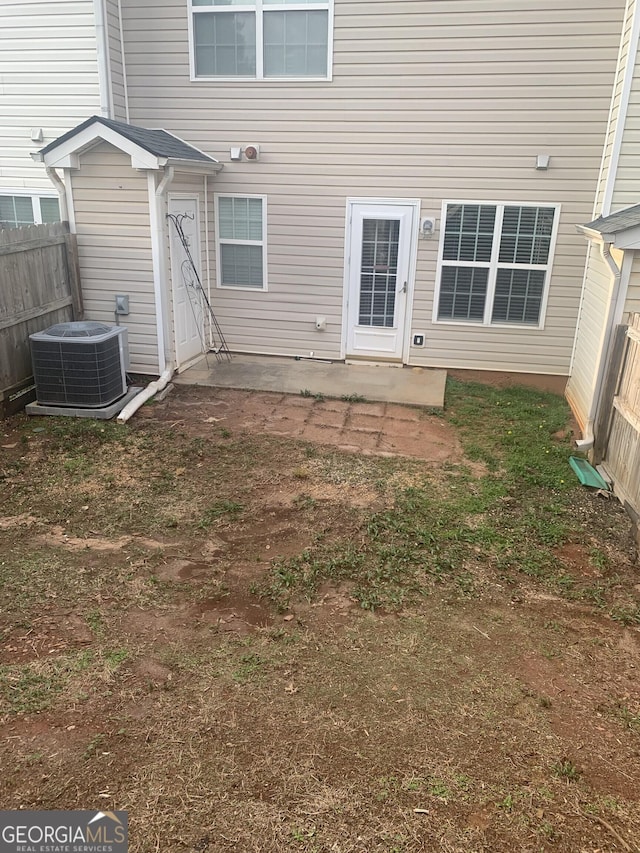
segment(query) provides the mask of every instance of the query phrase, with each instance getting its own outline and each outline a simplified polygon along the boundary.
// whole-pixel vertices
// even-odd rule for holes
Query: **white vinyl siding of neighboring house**
[[[564,374],[568,373],[584,268],[585,243],[575,230],[576,223],[589,221],[602,153],[623,22],[624,0],[510,0],[441,0],[436,4],[417,0],[373,0],[369,3],[335,0],[333,82],[249,81],[190,81],[188,0],[141,0],[123,5],[129,102],[133,123],[168,129],[226,164],[214,184],[219,194],[255,194],[268,196],[269,292],[260,294],[221,288],[214,292],[214,307],[233,350],[336,358],[341,356],[344,279],[345,211],[347,198],[421,198],[421,215],[438,219],[435,237],[420,240],[410,333],[424,333],[426,346],[410,348],[411,364]],[[562,204],[558,236],[544,329],[471,326],[457,328],[432,322],[442,200],[451,198],[492,199],[500,203]],[[262,146],[259,162],[229,162],[230,147],[252,143]],[[535,171],[535,158],[541,152],[552,156],[548,172]],[[327,318],[326,331],[314,329],[318,314]]]
[[[23,0],[16,2],[0,0],[0,195],[3,189],[53,189],[42,165],[31,160],[30,153],[37,150],[100,110],[96,41],[92,0]],[[43,128],[43,142],[31,140],[32,129]]]
[[[81,170],[70,172],[71,178],[85,314],[87,318],[107,323],[115,322],[115,294],[129,294],[130,314],[120,319],[128,327],[130,349],[138,354],[131,366],[132,371],[151,373],[158,371],[158,356],[148,186],[146,173],[132,169],[130,157],[106,143],[101,143],[81,155]]]
[[[606,320],[613,287],[613,277],[610,269],[602,257],[599,243],[588,243],[587,277],[589,285],[585,290],[579,317],[572,371],[566,390],[567,398],[582,429],[585,428],[595,389],[598,369],[605,332]]]

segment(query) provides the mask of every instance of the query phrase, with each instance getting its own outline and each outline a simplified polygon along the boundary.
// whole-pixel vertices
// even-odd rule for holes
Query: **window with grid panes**
[[[552,248],[556,227],[558,206],[510,205],[463,203],[448,203],[446,207],[438,288],[437,319],[443,321],[512,325],[540,325],[552,258]]]
[[[193,30],[193,64],[195,78],[308,78],[325,79],[329,76],[331,0],[190,0]]]
[[[265,242],[265,199],[260,197],[217,196],[217,225],[219,260],[219,284],[223,287],[235,287],[257,289],[264,289],[266,285],[266,270],[264,254]]]
[[[8,195],[0,195],[0,228],[10,228],[21,227],[36,224],[60,221],[60,211],[59,202],[56,197]]]

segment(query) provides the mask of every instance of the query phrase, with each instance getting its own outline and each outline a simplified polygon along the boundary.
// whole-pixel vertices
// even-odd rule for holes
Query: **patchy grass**
[[[0,795],[6,808],[74,808],[92,803],[129,809],[132,852],[363,853],[476,851],[633,849],[640,835],[638,736],[640,713],[637,572],[632,560],[624,511],[578,487],[567,464],[566,406],[560,398],[522,389],[499,390],[450,381],[446,412],[422,415],[454,424],[467,454],[462,464],[431,467],[412,459],[365,457],[291,440],[250,434],[232,417],[234,393],[185,388],[144,409],[128,428],[87,421],[14,419],[6,425],[0,468],[0,762],[12,770],[0,779]]]
[[[633,604],[608,606],[612,598],[602,586],[596,595],[591,585],[567,573],[556,549],[568,542],[590,542],[575,506],[576,485],[567,462],[572,450],[566,429],[568,412],[565,401],[556,396],[518,387],[500,390],[449,380],[445,418],[459,429],[468,458],[483,463],[488,470],[479,476],[466,466],[450,466],[437,481],[427,476],[408,487],[394,489],[391,506],[365,520],[355,540],[323,544],[274,565],[269,580],[255,589],[285,610],[295,594],[312,599],[326,581],[351,583],[353,596],[364,609],[398,609],[417,602],[437,585],[447,582],[454,592],[473,595],[479,579],[485,581],[486,567],[491,566],[497,577],[513,587],[521,576],[536,580],[553,592],[571,598],[590,598],[624,624],[634,624],[639,614]],[[603,571],[607,565],[606,555],[596,546],[590,547],[591,564]]]

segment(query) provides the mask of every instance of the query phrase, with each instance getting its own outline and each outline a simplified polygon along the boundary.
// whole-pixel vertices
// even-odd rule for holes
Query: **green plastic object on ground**
[[[569,462],[572,468],[583,485],[609,491],[609,486],[595,468],[586,460],[582,458],[571,456]]]

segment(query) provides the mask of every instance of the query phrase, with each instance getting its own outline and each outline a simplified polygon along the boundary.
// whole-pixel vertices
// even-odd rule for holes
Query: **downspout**
[[[601,347],[594,391],[586,421],[584,437],[576,441],[576,446],[584,452],[592,449],[595,439],[593,430],[595,421],[599,412],[600,401],[607,363],[607,357],[610,348],[617,309],[619,303],[622,274],[622,269],[617,266],[610,252],[611,244],[602,242],[600,249],[601,255],[613,276],[613,284],[605,322],[605,329]]]
[[[106,17],[105,0],[93,0],[96,35],[96,43],[101,115],[107,118],[113,118],[113,107],[110,74],[109,51]]]
[[[121,424],[126,423],[141,406],[155,395],[164,389],[168,384],[173,374],[173,367],[167,367],[159,378],[151,383],[131,400],[122,410],[117,418],[117,422]]]
[[[58,193],[59,199],[61,220],[65,222],[69,222],[69,214],[67,202],[67,196],[65,184],[55,170],[50,167],[45,167],[45,169],[47,176],[55,186]]]
[[[211,277],[210,254],[209,234],[208,195],[208,177],[205,173],[204,178],[204,213],[205,235],[205,256],[207,284],[207,299],[211,305]],[[211,349],[214,344],[212,323],[209,317],[209,345]]]
[[[131,400],[122,410],[117,418],[117,423],[125,424],[141,406],[167,386],[174,372],[174,365],[167,362],[165,348],[165,314],[163,300],[163,286],[166,281],[164,257],[165,253],[163,218],[163,199],[174,177],[175,171],[170,165],[166,170],[161,182],[156,189],[154,172],[148,172],[148,193],[149,197],[154,286],[160,377],[151,383]]]

